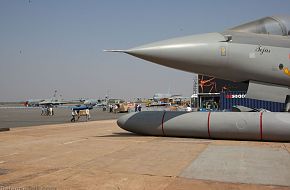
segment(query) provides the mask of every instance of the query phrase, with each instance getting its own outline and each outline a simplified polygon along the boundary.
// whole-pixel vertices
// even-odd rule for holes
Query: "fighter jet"
[[[39,106],[49,107],[53,106],[64,105],[62,104],[66,104],[68,103],[62,100],[54,99],[46,99],[44,100],[40,102],[39,101]]]
[[[169,99],[182,96],[182,95],[177,94],[163,93],[157,93],[153,95],[153,100],[157,102],[165,99]]]
[[[98,107],[105,106],[107,104],[107,100],[105,99],[84,99],[80,101],[80,103],[81,101],[83,105],[91,107],[98,106]]]
[[[70,103],[68,101],[64,101],[61,97],[62,97],[62,95],[58,96],[61,98],[57,98],[57,92],[59,91],[55,90],[52,98],[44,99],[31,99],[24,102],[24,105],[28,107],[40,107],[38,106],[47,107],[57,106],[60,105],[66,104]]]
[[[60,105],[67,104],[68,102],[61,100],[50,98],[52,99],[31,99],[24,102],[24,105],[28,107],[37,107],[42,106],[47,107]]]
[[[228,29],[223,32],[219,32],[181,37],[153,43],[126,50],[108,50],[115,52],[122,52],[165,66],[181,70],[215,77],[238,82],[245,82],[249,84],[247,98],[249,98],[279,102],[285,102],[286,96],[290,94],[290,16],[272,16],[260,19]]]
[[[188,36],[157,42],[127,50],[109,50],[112,52],[122,52],[165,66],[181,70],[210,76],[238,82],[244,82],[249,84],[247,94],[247,98],[266,100],[287,103],[286,110],[289,111],[290,97],[290,16],[273,16],[260,19],[228,29],[223,32],[219,32]],[[290,120],[289,113],[281,113],[261,112],[257,113],[247,112],[210,112],[206,113],[202,112],[155,112],[147,112],[131,113],[119,118],[117,122],[120,127],[128,131],[140,134],[150,135],[207,138],[222,139],[253,140],[280,141],[290,141]]]
[[[38,107],[40,102],[45,101],[45,99],[30,99],[28,100],[23,102],[24,106],[31,107]]]

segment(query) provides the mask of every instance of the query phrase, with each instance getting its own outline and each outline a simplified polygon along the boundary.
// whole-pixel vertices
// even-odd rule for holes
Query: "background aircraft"
[[[107,101],[109,100],[106,99],[82,99],[81,101],[83,105],[90,106],[90,107],[97,106],[102,106],[107,105]]]
[[[153,100],[157,102],[160,101],[165,100],[163,99],[168,99],[177,97],[182,96],[177,94],[175,95],[168,93],[156,93],[155,95],[154,93]]]
[[[62,98],[62,95],[59,95],[59,98],[57,98],[57,90],[55,90],[52,98],[44,99],[31,99],[24,102],[24,105],[30,107],[39,107],[37,106],[50,107],[60,105],[66,104],[70,102],[66,101],[65,102]]]

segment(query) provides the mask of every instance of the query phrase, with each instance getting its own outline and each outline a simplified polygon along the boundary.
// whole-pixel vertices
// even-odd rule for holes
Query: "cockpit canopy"
[[[267,17],[257,20],[241,25],[235,27],[228,30],[231,30],[239,32],[243,32],[261,34],[279,35],[284,36],[290,36],[290,16],[274,16],[270,17]]]

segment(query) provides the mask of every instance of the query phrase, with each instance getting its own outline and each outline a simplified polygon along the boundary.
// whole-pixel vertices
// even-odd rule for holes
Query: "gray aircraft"
[[[286,110],[289,111],[290,105],[290,16],[271,16],[234,27],[223,32],[195,35],[172,39],[153,43],[126,50],[109,50],[115,52],[122,52],[165,66],[181,70],[215,77],[228,80],[249,83],[247,98],[251,98],[256,99],[287,103]],[[133,132],[145,134],[176,136],[188,136],[208,138],[239,139],[261,140],[290,141],[290,120],[289,113],[261,113],[257,116],[251,113],[182,113],[162,113],[159,118],[157,112],[151,116],[150,113],[138,113],[139,115],[130,114],[119,119],[118,123],[120,127]],[[132,127],[138,125],[142,127]]]
[[[153,100],[157,102],[162,100],[165,99],[171,99],[177,97],[181,97],[182,95],[177,94],[163,93],[156,93],[155,95],[154,93]]]

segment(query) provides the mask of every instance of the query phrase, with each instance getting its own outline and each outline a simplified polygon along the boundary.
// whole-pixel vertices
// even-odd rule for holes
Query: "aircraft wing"
[[[267,101],[271,101],[276,102],[285,103],[285,98],[289,93],[290,95],[290,90],[288,87],[276,85],[274,84],[265,83],[254,81],[250,81],[249,84],[248,90],[246,96],[248,98],[253,99],[257,99]]]

